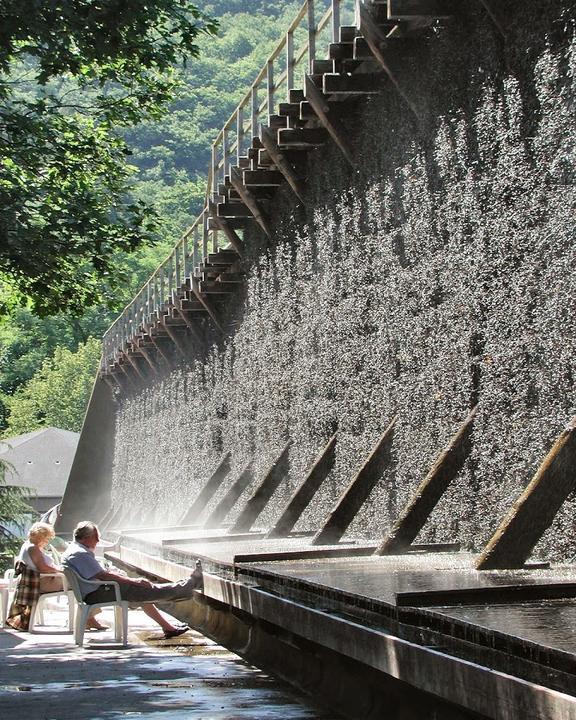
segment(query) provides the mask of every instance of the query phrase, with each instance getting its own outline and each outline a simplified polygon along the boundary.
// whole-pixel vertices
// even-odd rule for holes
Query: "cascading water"
[[[207,510],[211,509],[250,459],[255,460],[255,478],[261,477],[287,439],[293,439],[290,473],[257,523],[269,527],[307,468],[337,426],[339,433],[335,467],[298,524],[298,529],[318,529],[340,493],[392,417],[398,414],[391,464],[349,530],[349,535],[376,538],[386,531],[477,398],[480,403],[472,456],[429,520],[421,539],[460,542],[480,549],[535,470],[556,436],[576,411],[575,217],[576,41],[543,49],[534,65],[529,97],[539,106],[533,122],[526,123],[526,87],[509,74],[497,81],[477,70],[474,105],[446,111],[426,139],[390,149],[393,164],[384,173],[366,149],[359,170],[330,202],[318,189],[327,176],[319,174],[314,188],[319,200],[305,222],[298,211],[278,221],[274,249],[256,260],[248,272],[246,295],[234,332],[202,362],[195,360],[121,403],[117,412],[113,499],[167,524],[183,515],[224,451],[232,451],[233,470]],[[539,548],[547,557],[564,558],[576,551],[573,537],[575,501],[567,501]],[[364,139],[384,134],[389,118],[382,115],[383,99],[365,103]],[[249,493],[249,488],[226,520],[232,520]],[[398,142],[406,139],[405,129],[399,129]]]

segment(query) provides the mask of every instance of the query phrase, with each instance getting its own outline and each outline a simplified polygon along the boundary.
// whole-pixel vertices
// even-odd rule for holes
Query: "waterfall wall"
[[[347,167],[335,146],[311,153],[306,204],[298,205],[287,187],[274,199],[272,244],[252,232],[245,290],[229,313],[227,336],[117,404],[112,498],[157,523],[174,523],[184,514],[224,451],[231,450],[233,469],[207,511],[215,504],[249,460],[254,459],[257,480],[289,437],[293,440],[290,473],[258,522],[269,527],[331,433],[340,431],[334,469],[299,522],[298,529],[316,529],[392,417],[399,414],[390,464],[349,530],[349,535],[377,538],[390,527],[439,452],[461,424],[473,403],[480,402],[470,459],[429,520],[421,540],[461,542],[479,550],[540,463],[554,439],[576,411],[575,137],[576,133],[576,11],[571,3],[539,0],[528,4],[509,0],[500,4],[509,21],[504,39],[477,2],[463,2],[462,14],[427,37],[399,46],[397,77],[418,108],[418,121],[388,82],[380,94],[360,103],[355,118],[345,120],[356,152],[356,167]],[[576,501],[568,500],[538,550],[548,558],[562,559],[576,552],[574,525]]]

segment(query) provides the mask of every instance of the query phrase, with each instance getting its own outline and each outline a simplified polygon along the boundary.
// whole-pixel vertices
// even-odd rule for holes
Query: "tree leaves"
[[[217,25],[185,0],[152,0],[144,5],[138,0],[5,0],[0,6],[0,316],[19,302],[43,317],[63,310],[78,314],[85,308],[98,303],[112,305],[117,287],[127,279],[117,270],[114,252],[130,251],[154,239],[158,217],[148,202],[129,198],[134,167],[127,162],[130,152],[119,130],[161,115],[175,88],[173,65],[198,54],[197,35],[214,33]]]

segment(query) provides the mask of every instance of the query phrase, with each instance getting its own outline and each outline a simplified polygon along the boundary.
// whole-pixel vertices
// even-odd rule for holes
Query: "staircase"
[[[222,319],[230,298],[243,284],[244,229],[255,222],[266,236],[271,236],[271,214],[277,189],[286,185],[299,201],[305,201],[309,152],[332,142],[351,166],[355,164],[354,145],[343,121],[352,114],[361,98],[387,91],[398,92],[416,115],[415,106],[393,73],[390,59],[407,40],[427,35],[431,27],[458,12],[458,0],[356,0],[355,24],[340,25],[340,0],[332,0],[328,11],[319,23],[314,19],[314,1],[307,0],[279,48],[288,52],[281,78],[286,84],[286,100],[276,103],[279,84],[274,82],[273,65],[280,55],[278,48],[213,144],[205,210],[159,269],[105,335],[103,359],[99,375],[118,391],[127,391],[138,386],[203,345],[207,324],[222,334],[226,330]],[[289,40],[305,17],[308,21],[308,43],[303,88],[294,87],[294,69],[301,60]],[[331,22],[331,39],[324,58],[316,58],[315,44],[320,30]],[[265,81],[268,91],[262,104],[258,97],[258,85]],[[479,0],[486,6],[489,0]]]

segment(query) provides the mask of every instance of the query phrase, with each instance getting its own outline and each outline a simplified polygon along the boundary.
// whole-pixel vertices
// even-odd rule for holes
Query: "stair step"
[[[287,127],[287,123],[288,119],[285,115],[272,115],[268,117],[268,127],[272,129],[277,129]]]
[[[322,128],[305,128],[301,129],[286,129],[278,131],[278,146],[316,147],[324,144],[327,138],[326,131]]]
[[[304,91],[301,89],[291,89],[289,92],[289,100],[290,104],[299,103],[305,99],[304,95]]]
[[[278,110],[279,114],[288,117],[299,118],[299,103],[279,103]]]
[[[292,150],[286,148],[282,150],[282,154],[291,165],[297,169],[302,164],[303,156],[302,152],[296,149]],[[266,150],[260,150],[259,160],[259,164],[265,166],[274,166],[273,162]]]
[[[221,282],[216,281],[214,282],[208,282],[200,281],[200,292],[207,294],[229,294],[235,292],[243,283],[243,281]]]
[[[335,62],[332,58],[327,60],[314,60],[312,64],[312,70],[313,74],[317,74],[332,73],[336,71]]]
[[[221,217],[230,217],[237,218],[241,217],[245,218],[249,218],[253,217],[251,211],[246,206],[241,203],[231,202],[217,203],[217,214]]]
[[[353,42],[354,39],[358,32],[358,28],[354,25],[349,26],[340,26],[340,43],[346,43]]]
[[[354,48],[353,55],[354,59],[365,59],[372,58],[373,56],[369,46],[366,40],[363,36],[357,36],[354,40],[353,44]]]
[[[231,218],[226,220],[226,224],[232,229],[237,230],[243,229],[245,226],[245,220]],[[208,230],[218,230],[219,228],[216,222],[213,218],[208,218]]]
[[[331,43],[329,47],[329,57],[338,60],[346,58],[353,58],[353,50],[354,46],[352,42],[346,43],[340,42],[338,43]]]
[[[358,95],[377,94],[381,92],[382,75],[371,74],[342,75],[344,74],[327,74],[323,76],[323,92],[328,95],[333,94]]]
[[[352,59],[348,58],[341,61],[340,74],[345,74],[354,73],[358,68],[366,63],[366,60],[373,60],[372,55],[368,58],[362,59],[356,58]]]
[[[300,118],[304,121],[316,118],[316,114],[311,105],[308,101],[303,101],[300,105]]]
[[[207,262],[211,264],[226,263],[233,263],[239,259],[238,253],[232,249],[227,249],[223,248],[215,252],[209,253],[207,257]]]
[[[271,170],[258,170],[254,171],[244,171],[243,176],[245,186],[277,186],[281,185],[284,179],[280,172]]]

